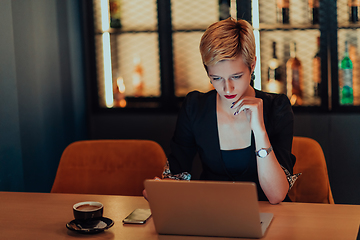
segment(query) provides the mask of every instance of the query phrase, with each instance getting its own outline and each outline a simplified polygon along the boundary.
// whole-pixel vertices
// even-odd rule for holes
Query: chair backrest
[[[158,175],[160,178],[166,162],[166,156],[162,148],[158,143],[148,140],[90,140],[75,142],[66,147],[61,157],[54,183],[51,192],[54,193],[69,193],[92,194],[141,196],[144,188],[143,183],[145,179],[151,179]]]
[[[292,152],[296,157],[296,162],[294,168],[294,173],[302,173],[296,181],[293,187],[289,192],[289,196],[292,201],[297,202],[322,203],[334,203],[329,181],[326,163],[323,151],[319,143],[313,139],[305,137],[299,137],[295,136],[293,139]]]

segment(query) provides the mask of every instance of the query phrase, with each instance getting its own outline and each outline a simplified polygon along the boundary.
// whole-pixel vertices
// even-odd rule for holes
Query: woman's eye
[[[242,75],[236,75],[231,78],[235,79],[240,79]]]
[[[222,79],[219,77],[213,77],[212,80],[216,81]]]

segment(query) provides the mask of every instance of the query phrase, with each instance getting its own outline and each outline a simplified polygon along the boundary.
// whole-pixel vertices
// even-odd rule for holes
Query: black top
[[[255,152],[252,150],[256,149],[252,145],[248,147],[243,149],[231,150],[221,150],[222,159],[223,159],[226,169],[230,176],[234,179],[238,176],[244,175],[250,171],[252,170],[250,166],[252,162],[256,161],[256,159]]]
[[[259,200],[267,200],[259,184],[256,164],[256,160],[253,162],[255,171],[253,171],[246,177],[246,173],[242,174],[230,174],[227,169],[221,154],[217,124],[216,101],[217,92],[213,90],[206,93],[201,93],[197,91],[190,92],[185,99],[179,113],[174,135],[171,142],[171,153],[168,157],[169,167],[172,174],[176,174],[184,172],[191,172],[192,163],[195,155],[199,153],[203,170],[200,177],[201,180],[230,181],[247,181],[251,178],[258,186],[258,190]],[[291,154],[291,150],[293,133],[293,112],[289,101],[286,95],[282,94],[273,94],[255,90],[256,97],[263,99],[263,112],[265,127],[278,162],[292,174],[295,161],[295,157]]]
[[[256,163],[255,144],[254,139],[252,134],[251,141],[251,145],[247,147],[242,149],[230,150],[221,150],[222,159],[225,165],[226,170],[231,178],[235,181],[241,176],[241,181],[254,181],[250,176],[254,175],[256,168]]]

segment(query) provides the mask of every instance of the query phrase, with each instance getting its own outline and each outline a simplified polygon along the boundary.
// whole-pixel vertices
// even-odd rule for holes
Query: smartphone
[[[128,215],[124,220],[123,218],[123,223],[140,224],[144,224],[151,215],[151,210],[149,209],[136,209]]]

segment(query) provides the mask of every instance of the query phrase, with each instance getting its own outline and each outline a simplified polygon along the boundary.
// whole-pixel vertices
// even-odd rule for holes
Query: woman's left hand
[[[232,109],[234,109],[234,115],[237,115],[243,111],[244,111],[250,124],[251,128],[255,133],[261,131],[265,131],[265,127],[263,117],[263,101],[261,98],[249,97],[244,97],[232,105]]]

